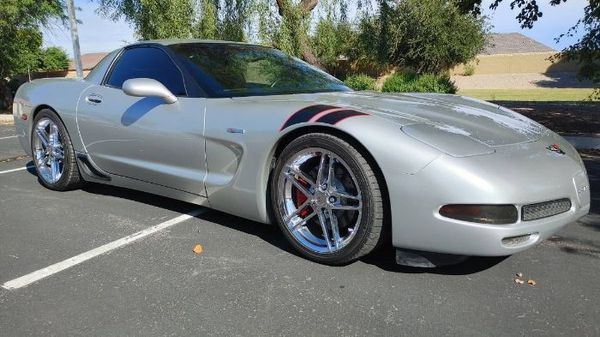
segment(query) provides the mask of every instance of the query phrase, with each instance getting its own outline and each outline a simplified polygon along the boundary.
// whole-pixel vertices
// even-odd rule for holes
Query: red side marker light
[[[26,114],[22,114],[21,117],[22,120],[26,121],[28,119],[28,115]]]

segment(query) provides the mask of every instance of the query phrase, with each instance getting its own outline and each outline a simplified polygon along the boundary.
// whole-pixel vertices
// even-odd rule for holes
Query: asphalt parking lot
[[[506,258],[473,258],[457,266],[428,270],[395,266],[393,251],[385,250],[345,267],[330,267],[316,264],[296,256],[276,228],[164,198],[119,188],[90,185],[81,190],[61,193],[44,189],[37,181],[29,158],[23,158],[11,126],[0,126],[0,285],[0,336],[108,336],[142,335],[147,336],[183,335],[250,336],[282,335],[287,336],[445,335],[468,336],[600,336],[600,157],[586,157],[593,201],[591,214],[529,251]],[[145,236],[99,255],[97,248],[141,231]],[[536,281],[536,286],[515,284],[514,279],[517,271]],[[64,261],[68,265],[74,257],[88,259],[63,270],[48,267]],[[49,275],[31,283],[21,277],[35,272]],[[196,244],[204,246],[201,255],[191,251]],[[148,234],[154,225],[165,225],[164,229]],[[5,289],[8,283],[16,288]]]

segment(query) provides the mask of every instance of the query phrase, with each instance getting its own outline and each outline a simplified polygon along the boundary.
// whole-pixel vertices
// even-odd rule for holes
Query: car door
[[[199,195],[205,196],[204,179],[206,174],[205,145],[203,134],[206,98],[186,97],[186,90],[182,73],[176,64],[165,51],[157,47],[135,47],[125,49],[117,58],[100,85],[92,85],[83,91],[78,104],[77,119],[81,138],[88,155],[99,168],[111,174],[132,178]],[[134,97],[126,95],[121,88],[124,81],[135,78],[150,78],[159,81],[179,99],[174,103],[168,104],[158,97]]]

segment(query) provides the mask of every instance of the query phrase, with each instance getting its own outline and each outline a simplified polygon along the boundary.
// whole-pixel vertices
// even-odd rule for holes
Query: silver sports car
[[[401,263],[432,252],[464,256],[506,256],[529,248],[590,211],[589,183],[584,165],[574,148],[554,132],[508,109],[479,100],[453,95],[431,94],[384,94],[372,92],[353,92],[339,80],[277,50],[261,46],[226,42],[185,40],[139,42],[108,54],[85,79],[40,79],[21,86],[15,96],[13,115],[22,147],[32,155],[41,185],[59,191],[76,188],[85,182],[102,183],[145,191],[208,207],[264,223],[277,223],[290,243],[301,255],[324,264],[345,264],[367,254],[382,243],[396,247]]]

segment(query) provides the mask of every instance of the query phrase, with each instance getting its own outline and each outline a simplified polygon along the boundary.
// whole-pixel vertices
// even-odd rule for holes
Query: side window
[[[110,74],[106,84],[112,87],[121,88],[123,83],[128,79],[137,78],[150,78],[159,81],[175,95],[180,96],[186,94],[182,76],[179,70],[165,52],[157,48],[145,47],[140,47],[126,50],[114,66]]]

